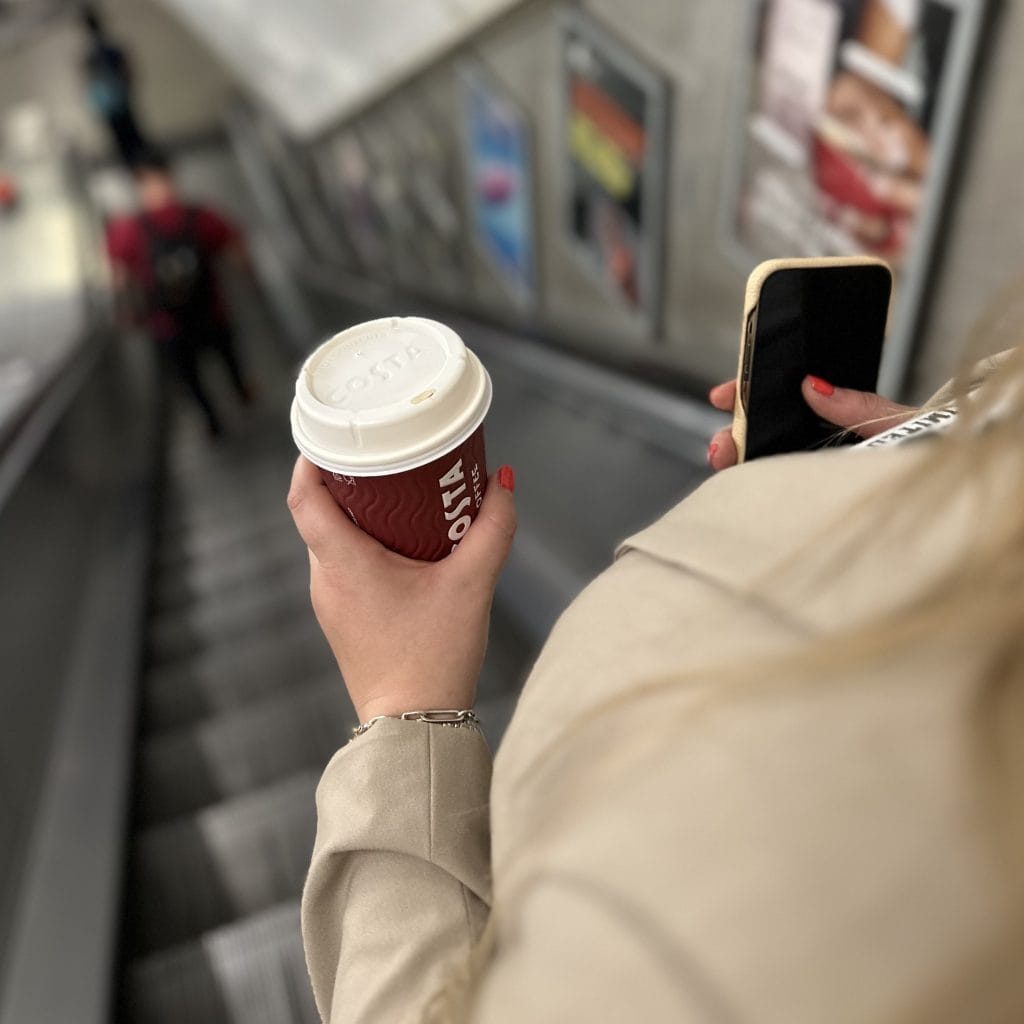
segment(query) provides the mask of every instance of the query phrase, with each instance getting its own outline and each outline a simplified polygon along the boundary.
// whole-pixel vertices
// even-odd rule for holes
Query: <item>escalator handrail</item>
[[[67,410],[83,386],[107,345],[111,343],[113,332],[102,324],[91,324],[84,327],[81,339],[73,348],[72,352],[49,373],[46,379],[25,402],[0,433],[0,513],[21,480],[33,464],[41,449],[63,418]]]
[[[80,593],[68,635],[58,637],[68,653],[57,690],[60,697],[53,710],[53,739],[19,863],[15,864],[16,898],[10,908],[6,940],[0,954],[0,1024],[71,1021],[77,1024],[108,1024],[114,1006],[122,891],[138,706],[137,683],[145,620],[147,576],[152,540],[152,514],[159,463],[156,445],[146,440],[143,453],[118,464],[117,475],[92,490],[90,515],[76,523],[91,556],[76,580]],[[112,331],[97,324],[36,395],[29,410],[0,453],[0,501],[9,496],[66,419],[78,398],[103,381],[109,357],[122,358]],[[141,429],[144,437],[159,437],[159,402],[144,405],[153,423]],[[55,963],[60,965],[61,985],[48,984]]]
[[[109,303],[105,302],[95,270],[103,261],[100,239],[102,233],[101,218],[91,201],[85,184],[87,171],[83,155],[73,146],[68,146],[60,155],[60,168],[68,198],[77,214],[75,220],[82,316],[67,354],[53,367],[0,428],[0,512],[71,404],[114,335]]]

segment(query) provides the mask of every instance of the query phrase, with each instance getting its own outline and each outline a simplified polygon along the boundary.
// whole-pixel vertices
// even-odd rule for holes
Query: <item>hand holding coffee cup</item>
[[[417,710],[472,707],[487,642],[490,608],[496,582],[509,552],[516,527],[513,476],[507,466],[495,473],[473,525],[453,555],[436,562],[415,561],[389,550],[353,524],[329,492],[319,470],[300,455],[295,468],[288,503],[299,532],[309,548],[312,606],[335,657],[359,720]]]
[[[490,403],[491,387],[485,370],[454,333],[440,324],[416,318],[392,318],[370,322],[337,335],[314,352],[301,370],[292,411],[293,434],[303,455],[297,460],[288,502],[298,529],[310,551],[312,605],[337,661],[360,720],[427,708],[471,708],[486,646],[491,600],[515,532],[514,476],[503,466],[486,486],[482,422]]]
[[[434,561],[449,555],[460,543],[483,503],[486,475],[483,422],[491,402],[491,383],[485,368],[454,331],[438,322],[416,317],[379,319],[348,329],[325,342],[308,358],[299,375],[290,419],[297,448],[321,471],[327,487],[354,523],[392,550],[411,558]]]

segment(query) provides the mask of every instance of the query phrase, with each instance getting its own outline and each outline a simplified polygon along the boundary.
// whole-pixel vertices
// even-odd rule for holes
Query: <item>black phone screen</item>
[[[770,274],[762,286],[757,306],[748,317],[745,361],[740,383],[747,420],[746,459],[858,440],[830,423],[820,420],[803,400],[800,383],[807,374],[815,375],[834,385],[868,391],[875,391],[885,332],[892,277],[887,267],[874,264],[859,266],[780,269]]]

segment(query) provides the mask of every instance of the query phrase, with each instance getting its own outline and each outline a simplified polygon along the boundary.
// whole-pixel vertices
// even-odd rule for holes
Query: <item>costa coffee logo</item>
[[[438,484],[442,492],[441,496],[445,520],[449,523],[448,536],[453,543],[453,552],[472,523],[471,508],[478,509],[482,501],[482,484],[479,465],[474,463],[468,482],[463,469],[463,460],[459,459],[446,474],[439,479]]]
[[[332,390],[329,395],[329,400],[336,405],[343,406],[346,400],[357,394],[374,388],[391,380],[416,361],[422,354],[422,350],[414,345],[407,345],[402,349],[380,359],[374,363],[363,373],[352,375]]]

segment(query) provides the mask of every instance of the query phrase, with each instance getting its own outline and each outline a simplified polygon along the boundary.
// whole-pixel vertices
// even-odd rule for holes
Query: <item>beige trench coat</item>
[[[972,824],[972,765],[965,721],[977,676],[970,659],[917,653],[912,664],[882,665],[867,678],[826,671],[820,686],[791,688],[769,673],[781,654],[899,604],[938,578],[970,524],[970,503],[952,497],[911,531],[880,531],[850,551],[826,528],[921,456],[923,444],[874,450],[834,450],[758,461],[721,473],[620,549],[613,565],[584,591],[558,622],[525,687],[493,768],[485,741],[474,731],[386,720],[337,753],[318,789],[319,830],[303,903],[304,939],[317,1005],[329,1024],[418,1022],[453,962],[465,957],[493,910],[496,941],[470,1017],[475,1024],[754,1021],[812,1024],[896,1020],[934,994],[994,935],[1004,909],[1002,877],[988,841]],[[605,716],[581,722],[581,715],[618,698]],[[794,551],[811,577],[790,571]],[[645,695],[643,686],[661,680],[675,683]]]

